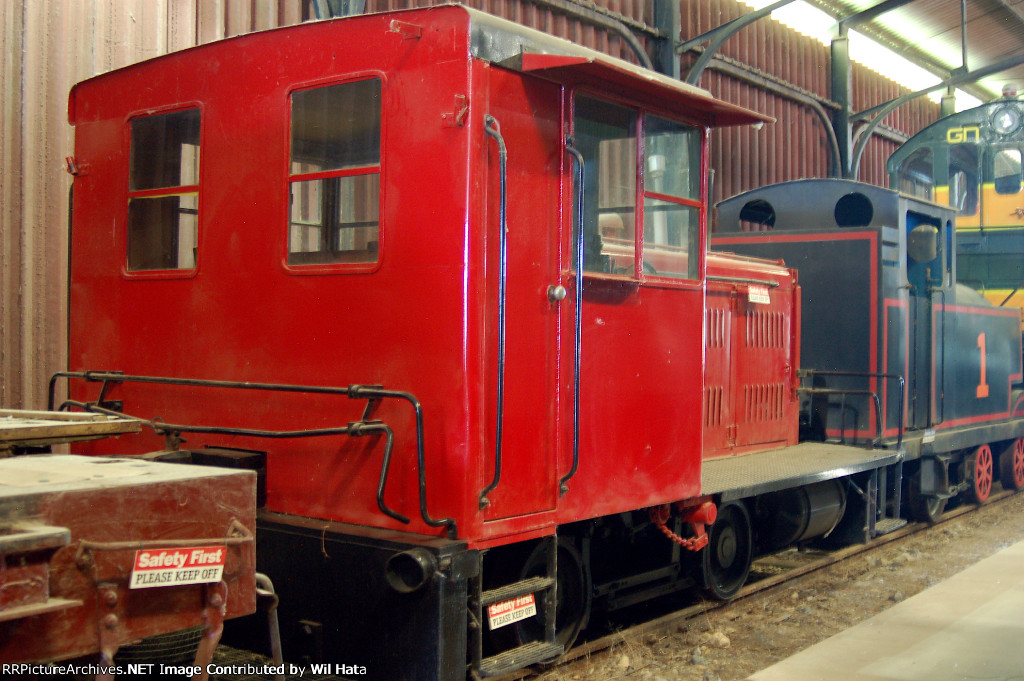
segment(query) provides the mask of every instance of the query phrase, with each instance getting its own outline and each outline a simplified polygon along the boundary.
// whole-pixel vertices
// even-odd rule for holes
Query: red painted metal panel
[[[798,437],[796,380],[799,348],[796,340],[799,317],[799,290],[794,273],[776,263],[727,255],[710,254],[708,258],[708,294],[705,342],[705,360],[704,457],[709,458],[770,447],[796,444]]]
[[[708,290],[705,332],[704,443],[704,456],[709,457],[730,450],[735,441],[731,355],[732,351],[734,312],[737,302],[733,286],[711,285]]]
[[[390,17],[361,17],[360,51],[346,50],[340,59],[335,31],[345,22],[324,22],[304,27],[285,41],[275,32],[252,34],[241,43],[220,43],[181,55],[179,60],[159,60],[81,84],[78,95],[77,155],[92,162],[92,173],[81,180],[75,220],[82,226],[97,218],[113,221],[115,246],[79,231],[75,241],[71,367],[119,365],[127,372],[316,384],[381,383],[415,393],[425,404],[428,479],[459,481],[461,493],[437,493],[428,500],[435,516],[464,516],[477,505],[464,467],[479,449],[467,450],[466,414],[482,400],[480,366],[470,365],[460,349],[465,335],[467,207],[451,198],[467,196],[469,138],[482,136],[478,115],[469,127],[444,127],[441,115],[453,113],[457,92],[470,97],[464,13],[461,21],[450,19],[438,42],[407,41],[388,30]],[[285,181],[289,90],[315,79],[345,79],[355,73],[384,75],[384,108],[390,113],[383,130],[381,211],[387,229],[380,250],[381,267],[372,277],[288,274],[283,268],[288,193]],[[191,279],[122,280],[126,156],[104,150],[122,149],[127,115],[186,101],[203,102],[198,270]],[[308,441],[285,447],[268,461],[268,505],[273,509],[370,525],[383,523],[374,502],[382,445],[374,440]],[[272,398],[257,404],[202,405],[181,394],[160,395],[126,387],[120,391],[130,412],[175,414],[186,422],[248,423],[281,430],[358,420],[360,403]],[[399,406],[382,405],[379,415],[405,437],[394,459],[386,497],[397,510],[414,518],[413,530],[428,531],[418,518],[415,451],[408,449],[411,413]],[[123,92],[121,78],[148,80],[154,87]],[[274,310],[273,318],[255,325],[246,311]],[[439,178],[438,191],[413,191],[427,177]],[[240,445],[257,450],[266,443],[247,441]],[[220,75],[230,64],[238,77]],[[389,249],[388,237],[406,246]],[[138,446],[159,447],[158,439]],[[382,524],[405,529],[394,520]]]
[[[488,82],[478,89],[484,94],[487,112],[497,120],[508,151],[508,183],[507,354],[505,362],[501,484],[488,495],[487,521],[554,509],[558,495],[556,466],[560,443],[558,424],[566,408],[558,378],[566,375],[559,362],[558,331],[569,303],[549,300],[547,287],[560,284],[559,246],[561,183],[561,88],[549,82],[490,67],[484,69]],[[486,263],[486,279],[480,283],[483,316],[476,330],[486,339],[487,353],[482,357],[481,374],[487,377],[483,412],[486,436],[480,451],[484,486],[493,479],[493,456],[496,426],[498,302],[499,281],[500,179],[497,144],[489,138],[481,141],[479,152],[487,190],[474,195],[474,211],[486,211],[479,222],[481,261]]]
[[[459,536],[491,545],[552,529],[555,524],[698,495],[701,431],[703,283],[588,278],[583,315],[579,473],[561,498],[556,480],[570,468],[572,306],[548,300],[547,285],[571,287],[572,180],[563,148],[565,86],[492,66],[470,59],[467,11],[452,7],[391,16],[369,16],[260,33],[205,46],[81,83],[76,90],[76,155],[91,171],[77,178],[72,268],[71,369],[113,368],[136,374],[321,385],[378,384],[415,394],[423,407],[428,512],[458,520]],[[302,269],[285,264],[288,217],[289,97],[294,89],[369,77],[382,79],[382,105],[379,263],[370,268]],[[384,402],[374,411],[397,435],[384,497],[388,506],[413,519],[409,526],[382,514],[375,503],[384,443],[376,437],[263,442],[243,436],[193,436],[190,443],[268,450],[268,507],[286,513],[426,534],[440,534],[421,520],[413,415],[407,405]],[[124,274],[129,124],[134,115],[195,105],[201,111],[198,252],[194,270]],[[227,395],[203,396],[192,390],[124,384],[111,389],[108,399],[123,399],[126,412],[181,422],[283,430],[342,425],[359,419],[364,403],[337,398],[272,395],[258,402],[229,401]],[[484,113],[498,117],[509,146],[509,316],[503,478],[483,512],[477,499],[493,473],[496,378],[496,145],[484,132]],[[721,114],[749,120],[747,114],[596,58],[558,75],[586,83],[590,91],[647,101],[703,125]],[[92,451],[140,451],[163,447],[160,439],[149,435],[137,443],[94,444]],[[392,31],[393,18],[423,30]]]
[[[678,386],[702,385],[702,341],[703,293],[699,287],[665,288],[629,285],[622,282],[588,277],[583,315],[584,352],[581,385],[580,469],[560,505],[559,520],[565,522],[607,514],[632,506],[643,506],[691,497],[699,493],[699,472],[702,399],[701,390],[678,390]],[[666,320],[680,320],[667,327]]]

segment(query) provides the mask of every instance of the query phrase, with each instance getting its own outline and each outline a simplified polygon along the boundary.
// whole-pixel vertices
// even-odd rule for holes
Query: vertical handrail
[[[559,480],[559,492],[560,496],[568,492],[568,481],[577,473],[579,461],[580,386],[581,360],[582,300],[584,260],[584,159],[581,153],[575,148],[573,138],[567,136],[565,144],[566,151],[576,160],[575,233],[575,270],[574,323],[574,372],[572,464],[570,470]]]
[[[929,422],[929,426],[939,425],[945,421],[945,388],[946,366],[946,344],[945,340],[946,324],[946,291],[941,287],[932,288],[932,293],[938,292],[942,296],[941,313],[942,335],[938,336],[940,344],[940,362],[942,366],[939,376],[940,384],[938,396],[932,395],[933,403],[939,404],[939,413],[935,422]],[[929,296],[931,318],[935,319],[933,297]],[[935,365],[935,358],[932,356],[932,364]],[[936,336],[933,328],[933,338]]]
[[[485,509],[491,502],[486,496],[498,486],[501,476],[502,454],[506,337],[506,301],[507,263],[507,149],[501,134],[499,122],[488,113],[484,118],[485,123],[484,127],[485,133],[496,140],[499,150],[500,197],[499,212],[499,239],[500,249],[499,260],[497,382],[494,469],[492,482],[480,492],[479,499],[479,509]]]

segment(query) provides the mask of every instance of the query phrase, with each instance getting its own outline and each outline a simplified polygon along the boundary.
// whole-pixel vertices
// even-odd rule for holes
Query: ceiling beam
[[[850,160],[846,176],[855,178],[858,174],[860,161],[872,131],[889,113],[908,101],[944,87],[955,87],[1004,71],[1010,68],[1024,64],[1024,52],[981,68],[952,75],[942,83],[900,97],[878,106],[851,115],[851,121],[870,119],[865,127],[861,129]]]
[[[898,8],[916,1],[917,0],[882,0],[884,1],[872,7],[843,18],[839,20],[840,28],[840,32],[845,28],[850,28],[868,22],[889,11]]]
[[[676,47],[677,52],[681,54],[690,49],[710,40],[710,43],[687,73],[686,82],[692,85],[697,85],[703,72],[710,61],[725,42],[738,32],[755,21],[770,15],[773,11],[791,3],[794,0],[778,0],[773,3],[758,10],[750,12],[717,27],[696,37],[680,42]]]
[[[950,72],[960,67],[960,65],[942,63],[905,41],[901,41],[901,36],[895,34],[871,21],[859,23],[856,27],[857,31],[895,52],[914,64],[933,74],[944,81],[949,78]],[[844,19],[840,12],[845,8],[832,0],[805,0],[810,4],[835,18],[838,23]],[[983,87],[968,83],[960,86],[960,89],[982,100],[992,98],[991,92]],[[1002,0],[987,0],[993,2],[999,2]],[[980,0],[970,0],[976,4]]]

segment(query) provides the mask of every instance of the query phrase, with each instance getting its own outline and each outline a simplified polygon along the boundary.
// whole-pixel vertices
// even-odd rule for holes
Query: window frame
[[[984,186],[984,164],[987,153],[983,142],[972,142],[945,143],[945,167],[941,168],[947,193],[946,205],[956,211],[956,215],[971,218],[979,216],[982,210]],[[964,177],[963,197],[966,209],[962,210],[954,202],[960,200],[959,189],[954,193],[953,179],[961,172]],[[976,162],[971,166],[961,163],[963,159],[953,157],[971,153],[976,154]],[[935,187],[940,186],[936,180],[932,188],[934,196]],[[967,206],[967,197],[973,198],[971,205]],[[970,182],[973,174],[974,181]],[[966,210],[970,206],[970,211]]]
[[[281,237],[281,266],[289,274],[301,276],[339,274],[369,274],[378,271],[384,262],[387,242],[383,217],[385,193],[384,175],[386,170],[385,152],[387,124],[386,105],[388,80],[383,71],[370,70],[290,84],[284,94],[285,120],[283,146],[283,209]],[[375,166],[366,166],[300,173],[292,173],[292,98],[295,93],[368,80],[380,80],[381,113],[379,138],[380,142],[379,159]],[[373,175],[365,170],[374,167],[378,176],[377,235],[377,259],[371,262],[303,263],[290,263],[291,201],[292,184],[298,182]]]
[[[706,275],[707,226],[708,214],[708,162],[710,127],[690,118],[652,106],[640,105],[589,87],[573,88],[568,94],[570,129],[574,139],[576,134],[577,99],[581,96],[631,110],[635,116],[634,125],[635,194],[633,217],[634,264],[632,273],[610,273],[584,270],[583,277],[588,280],[613,282],[654,288],[697,289],[704,287]],[[694,129],[699,136],[700,147],[697,160],[700,171],[698,198],[688,199],[648,190],[646,174],[646,146],[647,120],[650,115]],[[698,256],[694,278],[653,274],[644,271],[644,253],[646,245],[644,222],[647,199],[697,209],[697,225],[698,233],[695,246]],[[571,200],[575,202],[574,175],[572,170],[568,177],[568,188]],[[572,241],[575,231],[575,207],[570,212],[569,234]],[[575,271],[574,254],[570,259],[570,270]],[[567,163],[576,163],[567,156]]]
[[[126,151],[124,157],[125,169],[123,173],[125,194],[121,204],[123,208],[120,235],[123,247],[121,269],[122,276],[127,279],[143,280],[150,279],[190,279],[196,277],[199,271],[202,258],[203,229],[202,224],[203,209],[202,190],[205,162],[205,124],[206,112],[203,103],[196,100],[176,103],[162,107],[155,107],[138,110],[128,114],[123,123],[123,147]],[[132,136],[132,123],[137,120],[186,111],[196,109],[199,113],[199,166],[197,172],[196,184],[135,190],[131,186]],[[195,261],[190,268],[133,270],[129,268],[130,247],[129,242],[130,232],[129,215],[131,200],[139,198],[156,198],[187,195],[193,193],[196,197],[196,222]]]
[[[994,193],[999,196],[1010,197],[1019,195],[1024,189],[1024,154],[1019,143],[1007,143],[1003,144],[994,144],[989,146],[987,154],[986,164],[991,166],[991,181]],[[1015,176],[1011,175],[997,176],[996,164],[999,156],[1005,152],[1015,152],[1017,156],[1018,171]],[[1016,177],[1016,190],[1011,192],[1001,191],[997,181],[1004,177]]]
[[[706,159],[708,144],[708,129],[673,117],[663,115],[650,109],[641,109],[638,123],[640,131],[638,138],[639,150],[643,157],[637,160],[640,167],[638,174],[638,183],[643,185],[642,195],[638,198],[638,206],[642,206],[642,218],[646,218],[646,201],[650,200],[697,209],[696,228],[698,232],[694,247],[698,255],[694,277],[648,274],[643,269],[644,257],[648,241],[645,237],[645,221],[638,218],[638,257],[641,281],[648,279],[654,281],[702,282],[704,275],[704,257],[702,253],[706,246],[706,230],[707,184]],[[646,181],[647,137],[647,121],[652,115],[667,121],[692,128],[698,135],[700,146],[696,158],[700,178],[697,188],[698,198],[694,199],[648,190]]]

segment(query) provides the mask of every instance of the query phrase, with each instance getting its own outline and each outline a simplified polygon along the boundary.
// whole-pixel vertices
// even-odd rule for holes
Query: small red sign
[[[748,299],[750,303],[757,304],[769,304],[771,303],[768,286],[756,284],[750,284],[748,290]]]
[[[488,613],[489,623],[492,630],[520,621],[537,613],[534,594],[527,595],[493,604],[488,607]]]
[[[225,546],[209,546],[211,547],[148,549],[137,550],[130,580],[130,588],[134,589],[219,582],[222,577],[227,552]]]

